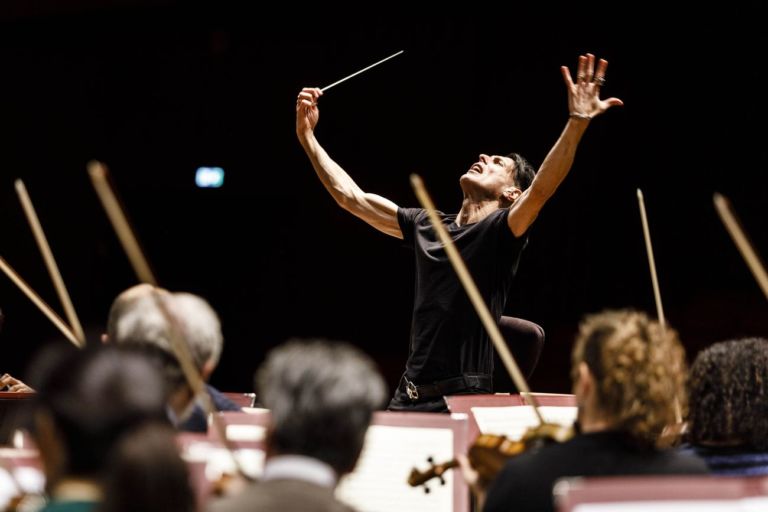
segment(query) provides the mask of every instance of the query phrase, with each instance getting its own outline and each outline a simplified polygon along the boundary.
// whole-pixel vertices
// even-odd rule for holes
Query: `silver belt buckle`
[[[410,400],[418,400],[419,396],[418,390],[415,384],[411,381],[404,377],[406,384],[406,392]]]

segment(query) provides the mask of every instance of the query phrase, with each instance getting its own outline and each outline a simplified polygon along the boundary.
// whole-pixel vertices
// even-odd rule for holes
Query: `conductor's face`
[[[509,188],[515,188],[514,175],[514,161],[510,158],[498,155],[492,155],[480,154],[478,161],[472,164],[465,174],[461,176],[460,183],[464,193],[481,199],[499,199]]]

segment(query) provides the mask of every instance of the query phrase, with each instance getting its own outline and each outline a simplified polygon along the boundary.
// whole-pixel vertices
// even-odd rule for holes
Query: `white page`
[[[225,427],[225,434],[228,440],[233,441],[241,441],[256,442],[263,441],[266,437],[266,427],[257,425],[239,424],[230,424]]]
[[[451,512],[453,508],[453,476],[451,471],[444,473],[445,485],[441,487],[437,478],[429,482],[430,493],[426,495],[422,487],[408,486],[407,479],[414,465],[422,472],[430,467],[426,460],[430,455],[437,464],[453,459],[453,431],[447,428],[421,428],[372,425],[368,430],[363,451],[355,471],[342,480],[337,491],[337,497],[362,512]]]
[[[531,406],[511,406],[507,407],[475,407],[471,408],[481,433],[486,434],[503,435],[512,440],[519,440],[527,429],[539,425],[538,420]],[[577,414],[577,408],[573,406],[541,406],[539,411],[546,422],[558,424],[568,427],[575,422]]]
[[[739,502],[741,507],[739,510],[742,512],[757,512],[759,511],[763,512],[768,510],[768,497],[764,496],[758,496],[754,497],[744,498]]]

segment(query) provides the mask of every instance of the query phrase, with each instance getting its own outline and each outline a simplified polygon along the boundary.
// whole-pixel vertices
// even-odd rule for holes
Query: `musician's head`
[[[460,179],[460,184],[465,195],[480,200],[498,200],[501,207],[507,207],[513,203],[520,194],[530,186],[535,175],[535,170],[526,159],[517,153],[511,153],[505,156],[481,154]]]
[[[157,301],[162,300],[167,312],[171,314],[182,338],[186,341],[195,363],[200,371],[208,375],[212,372],[219,360],[223,345],[223,337],[219,318],[209,303],[199,296],[183,292],[172,293],[164,289],[145,284],[141,284],[130,288],[118,295],[110,310],[107,327],[107,339],[120,344],[150,344],[172,353],[168,321]]]
[[[114,300],[109,311],[107,322],[107,332],[103,339],[106,342],[110,341],[115,342],[120,339],[119,331],[124,331],[126,327],[122,327],[118,324],[124,321],[125,317],[131,315],[138,305],[147,299],[151,297],[153,293],[167,293],[167,290],[155,287],[149,284],[143,283],[131,287],[120,293]]]
[[[686,399],[684,388],[686,373],[685,353],[675,331],[668,327],[664,330],[658,322],[649,318],[645,313],[627,310],[605,312],[588,316],[583,320],[572,354],[572,373],[574,389],[579,406],[579,419],[584,431],[595,430],[619,429],[628,433],[641,445],[652,446],[666,427],[675,423],[677,406],[685,413]]]
[[[177,432],[167,424],[149,423],[141,426],[124,435],[113,449],[106,464],[108,468],[103,479],[104,493],[105,499],[98,512],[193,512],[197,509],[195,505],[195,494],[190,484],[190,476],[187,463],[181,458],[176,440]]]
[[[37,384],[37,403],[33,432],[44,466],[49,492],[64,479],[98,480],[104,469],[105,461],[114,445],[127,433],[148,421],[165,421],[165,405],[164,384],[157,368],[142,355],[109,346],[91,346],[81,351],[66,351],[46,352],[40,359],[47,373]]]
[[[208,379],[217,365],[223,346],[223,338],[219,318],[211,306],[203,298],[187,293],[174,293],[145,284],[141,284],[124,291],[114,301],[109,314],[107,339],[117,345],[136,347],[151,355],[163,369],[169,392],[169,403],[176,414],[178,422],[182,422],[192,411],[193,397],[173,348],[167,314],[171,315],[180,338],[185,341],[194,363],[204,380]],[[162,310],[158,301],[162,301],[166,311]]]
[[[293,340],[272,350],[256,375],[256,387],[264,405],[272,411],[272,425],[270,429],[268,454],[273,455],[302,455],[317,459],[329,465],[340,476],[352,470],[360,454],[373,411],[383,406],[386,396],[385,385],[372,360],[359,350],[348,344],[321,340]]]
[[[691,368],[690,391],[689,435],[691,442],[698,445],[743,447],[753,450],[765,451],[768,447],[768,338],[747,338],[717,343],[709,347],[698,354]]]

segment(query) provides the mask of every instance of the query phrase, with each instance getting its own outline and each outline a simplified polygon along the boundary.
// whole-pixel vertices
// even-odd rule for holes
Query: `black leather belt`
[[[434,398],[454,394],[471,391],[484,391],[491,392],[492,388],[492,377],[484,374],[464,374],[459,376],[428,384],[418,385],[411,381],[404,375],[402,379],[402,388],[408,396],[411,401]]]

